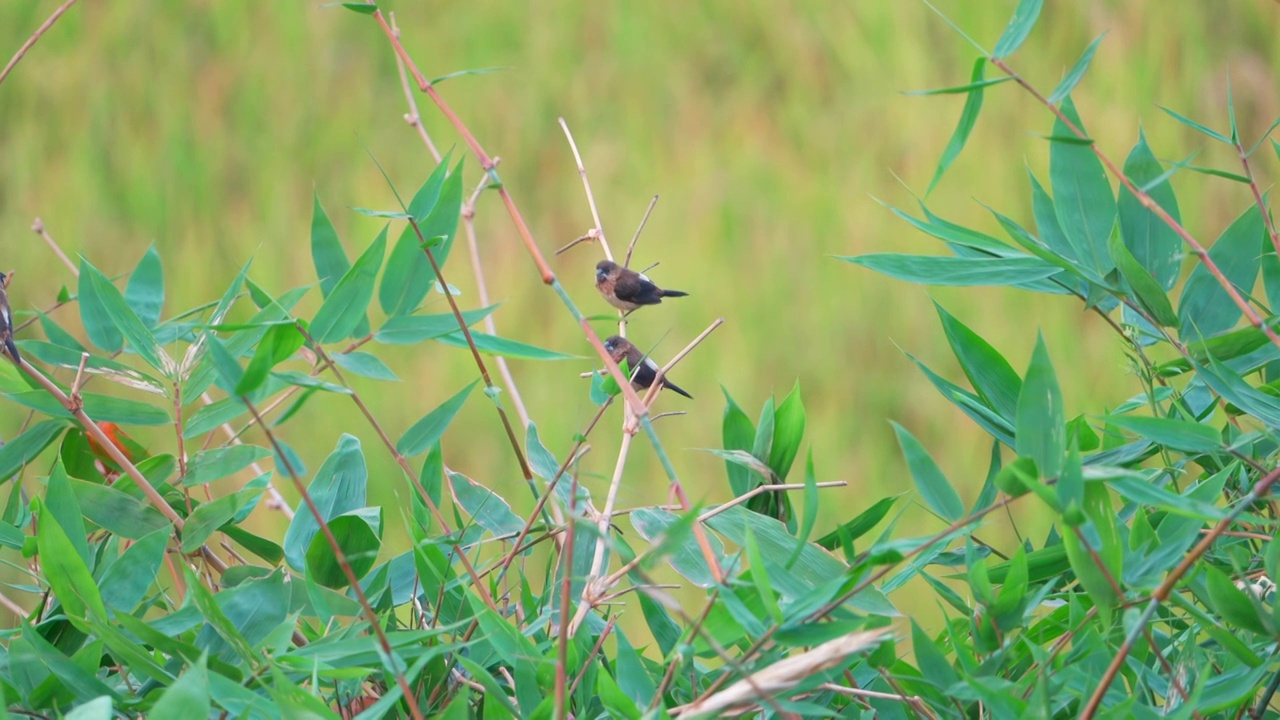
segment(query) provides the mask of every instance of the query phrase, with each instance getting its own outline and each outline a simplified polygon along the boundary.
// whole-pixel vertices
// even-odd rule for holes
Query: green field
[[[692,499],[718,502],[729,498],[722,461],[695,449],[720,447],[721,384],[751,413],[800,381],[819,480],[848,480],[848,489],[827,491],[819,531],[852,516],[875,498],[912,489],[889,420],[911,429],[971,502],[983,479],[991,441],[924,381],[906,352],[962,385],[931,304],[935,300],[991,341],[1021,371],[1030,355],[1035,327],[1043,331],[1063,384],[1068,416],[1101,412],[1140,390],[1110,329],[1073,300],[1006,291],[922,290],[831,258],[878,251],[941,251],[939,245],[894,217],[882,202],[914,213],[965,102],[962,96],[908,97],[905,91],[964,84],[978,53],[921,2],[765,2],[687,4],[392,3],[408,49],[428,76],[496,66],[501,72],[448,79],[439,89],[492,155],[545,254],[584,233],[593,223],[558,117],[568,120],[584,156],[609,239],[624,247],[653,194],[661,197],[635,255],[656,281],[692,295],[634,315],[630,335],[663,361],[719,316],[726,323],[674,372],[696,401],[665,395],[659,409],[689,412],[657,423]],[[126,274],[152,242],[166,261],[166,317],[216,297],[251,257],[253,279],[274,292],[316,282],[308,245],[313,191],[320,195],[352,257],[365,248],[382,224],[348,208],[393,209],[394,200],[365,146],[406,194],[418,186],[435,165],[410,127],[392,53],[372,19],[316,3],[82,3],[70,9],[0,87],[0,269],[19,271],[10,295],[17,313],[50,306],[71,274],[29,229],[37,215],[69,255],[82,254],[110,276]],[[1280,48],[1273,35],[1280,7],[1270,2],[1093,1],[1048,4],[1036,30],[1010,63],[1047,94],[1097,34],[1108,33],[1074,97],[1091,135],[1110,156],[1122,161],[1143,127],[1158,157],[1172,162],[1200,149],[1195,164],[1238,172],[1236,159],[1160,111],[1160,104],[1213,127],[1225,129],[1229,77],[1242,134],[1250,144],[1280,112]],[[511,364],[546,444],[561,458],[594,409],[579,374],[595,366],[580,331],[536,273],[495,193],[481,199],[476,222],[500,335],[584,357],[578,361]],[[981,202],[1032,226],[1026,170],[1046,174],[1051,116],[1012,83],[992,88],[970,144],[928,201],[940,216],[1000,233]],[[468,352],[434,345],[384,355],[404,382],[357,385],[392,438],[477,376]],[[345,431],[361,437],[394,531],[407,484],[349,399],[328,395],[280,431],[314,471]],[[446,464],[522,503],[528,497],[493,408],[476,393],[445,436]],[[1187,172],[1175,180],[1185,224],[1207,244],[1252,201],[1247,187]],[[980,44],[994,44],[1016,3],[949,1],[937,5]],[[585,313],[608,311],[591,286],[599,249],[584,245],[553,261],[553,268]],[[643,441],[630,463],[620,507],[667,502],[666,481]],[[8,2],[0,10],[0,59],[7,59],[59,3]],[[618,442],[616,409],[584,463],[584,483],[602,494]],[[444,270],[467,308],[479,306],[462,242]],[[460,157],[467,148],[424,99],[425,123],[436,143]],[[1266,189],[1280,168],[1273,153],[1262,152],[1253,167]],[[0,415],[0,437],[16,435],[25,417],[10,404]],[[1019,529],[1044,532],[1034,503],[1018,504]],[[940,526],[913,505],[902,528],[923,531]],[[156,447],[172,446],[171,432],[142,436]],[[466,187],[478,180],[475,158],[466,158]],[[314,291],[299,309],[306,317],[320,305]],[[34,466],[23,478],[34,489],[45,468]],[[55,316],[77,328],[74,306]]]

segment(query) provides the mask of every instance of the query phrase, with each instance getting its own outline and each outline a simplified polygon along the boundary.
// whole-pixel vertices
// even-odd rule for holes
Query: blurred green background
[[[826,491],[820,532],[868,507],[875,498],[912,489],[888,420],[897,420],[924,442],[969,503],[982,485],[990,440],[923,381],[904,350],[963,385],[931,306],[936,299],[1024,369],[1038,328],[1044,332],[1062,381],[1069,415],[1100,412],[1139,391],[1115,336],[1072,300],[1009,291],[928,289],[887,279],[830,257],[878,251],[937,252],[940,246],[893,217],[876,199],[916,212],[911,193],[923,193],[963,106],[963,96],[907,97],[903,91],[963,84],[978,53],[921,2],[725,1],[698,3],[391,3],[410,53],[428,76],[498,65],[504,72],[448,80],[439,89],[491,154],[501,156],[500,173],[546,255],[593,225],[573,160],[556,118],[567,118],[584,156],[609,239],[624,248],[652,195],[662,196],[637,249],[636,265],[662,261],[650,276],[692,295],[634,315],[630,335],[664,361],[718,316],[727,322],[673,373],[697,400],[664,395],[659,409],[689,411],[657,424],[692,499],[714,502],[728,498],[722,461],[693,449],[720,447],[721,384],[754,416],[765,398],[801,383],[819,480],[847,479],[848,489]],[[410,126],[391,50],[372,19],[315,3],[84,3],[71,8],[0,87],[0,270],[19,270],[11,295],[16,312],[49,306],[70,274],[29,229],[37,215],[69,254],[82,253],[111,276],[127,272],[152,242],[162,252],[168,283],[166,317],[218,296],[242,264],[254,257],[252,277],[274,292],[315,282],[308,243],[313,191],[319,192],[352,258],[370,242],[382,224],[348,208],[393,208],[392,195],[362,145],[368,145],[405,194],[419,186],[434,164]],[[1171,161],[1199,148],[1197,163],[1237,172],[1235,158],[1160,112],[1158,103],[1223,130],[1229,75],[1243,136],[1251,143],[1280,112],[1276,2],[1083,0],[1051,4],[1011,64],[1047,94],[1095,36],[1108,33],[1075,97],[1088,130],[1108,155],[1121,162],[1143,126],[1158,156]],[[561,458],[593,411],[581,373],[594,366],[579,329],[538,277],[495,193],[478,206],[477,227],[500,335],[583,356],[583,361],[511,364],[546,444]],[[968,147],[928,201],[938,215],[1001,234],[978,200],[1031,226],[1027,169],[1046,177],[1050,114],[1013,84],[993,88]],[[400,385],[360,381],[357,385],[393,438],[477,375],[467,352],[431,343],[411,350],[376,348],[402,377]],[[401,474],[348,398],[321,397],[281,431],[314,470],[345,431],[363,439],[378,502],[393,506],[407,492]],[[529,501],[493,408],[477,393],[445,436],[446,463],[521,504]],[[1175,182],[1187,227],[1207,243],[1251,201],[1246,186],[1182,172]],[[952,0],[936,4],[978,42],[991,47],[1017,3]],[[599,249],[584,245],[552,261],[554,269],[585,313],[608,311],[591,286]],[[640,442],[629,467],[620,507],[667,502],[667,485],[648,443]],[[7,2],[0,9],[0,57],[8,58],[59,3]],[[583,481],[600,497],[617,448],[617,409],[593,439]],[[445,271],[467,307],[478,306],[462,238]],[[466,147],[423,97],[425,123],[439,147]],[[1019,529],[1044,532],[1034,500],[1015,506]],[[913,506],[899,532],[924,532],[940,525]],[[11,437],[25,419],[11,404],[0,413],[0,436]],[[1278,166],[1270,150],[1259,154],[1255,169],[1267,187]],[[143,436],[154,449],[173,447],[170,432]],[[474,188],[477,164],[468,156],[464,187]],[[991,530],[989,542],[1013,539],[1008,527]],[[300,312],[314,313],[320,293],[312,292]],[[76,327],[74,309],[57,318]]]

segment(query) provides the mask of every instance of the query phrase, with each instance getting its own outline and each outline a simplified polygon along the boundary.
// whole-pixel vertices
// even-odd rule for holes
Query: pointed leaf
[[[804,434],[806,418],[798,380],[793,389],[778,407],[775,416],[775,426],[772,445],[768,455],[768,464],[780,480],[784,483],[797,454]]]
[[[503,356],[509,358],[546,361],[576,359],[581,357],[545,349],[521,342],[480,332],[471,332],[472,339],[479,351],[483,353]],[[455,347],[464,348],[468,347],[465,337],[459,331],[433,338],[437,342]]]
[[[994,410],[1006,419],[1011,420],[1016,416],[1017,399],[1021,389],[1022,380],[1004,357],[991,345],[935,302],[935,308],[938,313],[952,350],[966,376],[979,395]]]
[[[1030,256],[998,258],[968,258],[880,253],[857,256],[836,256],[840,260],[862,266],[898,279],[921,284],[948,286],[979,286],[1010,285],[1042,279],[1058,273],[1060,269],[1038,258]]]
[[[1042,8],[1043,0],[1021,0],[1013,16],[997,43],[992,58],[1000,59],[1012,54],[1025,40],[1034,26]]]
[[[1037,341],[1018,400],[1016,432],[1016,449],[1019,455],[1033,459],[1044,478],[1056,478],[1060,472],[1065,451],[1065,416],[1060,388],[1042,336],[1038,333]]]
[[[975,60],[971,74],[970,90],[958,123],[938,163],[931,181],[925,193],[926,197],[932,192],[944,174],[961,152],[977,121],[983,103],[984,70],[988,60],[984,57],[980,57]]]
[[[98,306],[95,316],[99,313],[105,316],[123,338],[128,340],[134,351],[151,366],[162,372],[169,370],[169,364],[162,361],[162,353],[154,336],[128,304],[118,289],[98,269],[82,258],[80,266],[82,286],[86,284],[86,277],[89,285],[93,287],[94,300]],[[86,299],[81,295],[82,308]],[[114,351],[120,347],[105,348]]]
[[[449,473],[450,484],[457,502],[479,525],[497,536],[516,535],[523,529],[524,521],[515,514],[504,499],[487,488],[459,473]]]
[[[1127,248],[1118,233],[1112,233],[1108,246],[1111,259],[1133,292],[1138,303],[1149,312],[1156,323],[1163,327],[1174,327],[1178,322],[1178,317],[1162,286],[1142,265]]]
[[[1049,97],[1047,102],[1052,105],[1056,105],[1068,96],[1083,77],[1091,62],[1098,46],[1106,33],[1102,33],[1086,49],[1071,71],[1065,76]]]
[[[726,389],[722,387],[726,402],[723,414],[722,427],[722,442],[725,450],[750,453],[755,435],[755,426],[748,416],[736,403]],[[751,479],[751,471],[740,464],[726,459],[725,466],[731,491],[736,498],[749,491],[754,485]]]
[[[1180,323],[1180,337],[1188,341],[1208,338],[1231,329],[1241,318],[1242,312],[1203,263],[1199,263],[1192,271],[1182,291],[1178,312]],[[1256,205],[1250,205],[1218,238],[1209,251],[1209,257],[1233,286],[1246,298],[1251,293],[1258,273],[1265,237],[1265,223]]]
[[[1119,222],[1124,243],[1143,268],[1152,275],[1164,290],[1169,291],[1179,278],[1182,241],[1172,229],[1149,210],[1126,188],[1122,187],[1118,204]],[[1161,176],[1163,169],[1148,145],[1144,133],[1140,133],[1139,140],[1125,161],[1124,172],[1137,186],[1145,186]],[[1180,212],[1172,184],[1166,181],[1145,189],[1147,194],[1176,221],[1181,222]]]
[[[295,352],[301,348],[305,342],[305,337],[296,323],[273,325],[266,333],[258,344],[251,359],[235,389],[236,395],[249,395],[264,384],[275,366],[291,358]]]
[[[453,333],[458,331],[458,321],[452,312],[426,315],[400,315],[389,318],[375,334],[374,339],[382,344],[403,345],[411,344]],[[498,308],[496,304],[484,308],[460,312],[469,327],[479,322]]]
[[[945,520],[953,522],[964,516],[964,507],[958,495],[941,470],[919,441],[904,428],[896,423],[891,422],[918,491],[927,504]]]
[[[124,295],[126,301],[146,327],[154,328],[159,321],[164,301],[164,285],[163,270],[160,257],[153,244],[148,248],[130,276]]]
[[[310,326],[310,334],[319,343],[337,342],[350,336],[363,320],[367,322],[366,312],[373,295],[377,274],[384,258],[387,236],[387,227],[385,226],[373,242],[339,281],[320,308]]]
[[[443,269],[450,254],[460,218],[463,200],[462,181],[462,169],[463,159],[460,159],[444,183],[439,198],[430,214],[420,222],[419,229],[424,239],[443,238],[439,244],[431,249],[438,265]],[[423,285],[423,294],[413,301],[411,293],[406,302],[412,301],[415,306],[421,301],[430,287]]]
[[[412,227],[406,225],[390,256],[379,290],[379,299],[382,310],[388,315],[405,315],[413,312],[430,287],[435,278],[427,258],[420,248],[417,236]],[[437,204],[445,181],[448,168],[448,157],[440,162],[412,199],[408,208],[409,213],[420,222],[430,214]]]
[[[1089,147],[1064,143],[1053,143],[1050,149],[1050,177],[1054,203],[1061,228],[1080,253],[1080,259],[1103,277],[1114,267],[1110,260],[1107,245],[1116,217],[1116,200],[1100,160]],[[1081,131],[1085,129],[1069,97],[1061,106],[1062,113]],[[1054,136],[1075,137],[1063,120],[1057,119],[1054,126]]]
[[[453,418],[461,408],[470,392],[479,383],[478,379],[467,386],[425,416],[406,431],[396,445],[397,451],[406,456],[414,456],[426,451],[438,442]]]

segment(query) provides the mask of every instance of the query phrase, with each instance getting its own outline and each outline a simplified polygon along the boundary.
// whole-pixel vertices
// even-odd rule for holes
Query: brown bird
[[[686,292],[661,289],[644,275],[607,260],[601,260],[596,267],[596,287],[609,304],[628,313],[644,305],[660,304],[664,297],[679,297],[688,296]]]
[[[625,359],[630,367],[632,386],[638,389],[648,389],[652,384],[660,367],[646,356],[635,346],[623,337],[614,335],[605,340],[603,344],[605,349],[616,363],[621,364]],[[662,386],[692,400],[693,396],[664,377],[662,382]]]
[[[13,338],[14,324],[6,290],[8,283],[8,278],[4,273],[0,273],[0,340],[11,359],[17,364],[21,363],[20,357]]]

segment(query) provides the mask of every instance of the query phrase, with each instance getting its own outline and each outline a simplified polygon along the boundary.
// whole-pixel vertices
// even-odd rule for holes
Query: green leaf
[[[94,281],[102,274],[95,270],[87,272],[86,267],[92,267],[82,257],[80,265],[77,294],[81,320],[88,338],[94,345],[110,353],[116,353],[123,349],[123,336],[113,321],[98,290],[98,283]]]
[[[953,522],[964,516],[964,506],[955,490],[920,442],[904,428],[896,423],[891,422],[918,491],[927,504],[945,520]]]
[[[429,290],[435,278],[429,263],[418,243],[418,238],[412,227],[407,224],[392,251],[379,288],[379,299],[381,307],[385,314],[392,316],[411,314]],[[436,206],[442,191],[448,168],[448,158],[444,158],[437,166],[409,203],[408,212],[420,221],[428,217]]]
[[[1108,242],[1116,217],[1116,200],[1100,160],[1089,147],[1059,142],[1050,147],[1050,179],[1058,221],[1066,237],[1077,248],[1077,257],[1100,276],[1104,276],[1113,268],[1108,251]],[[1061,106],[1062,113],[1081,131],[1086,130],[1069,97]],[[1062,119],[1056,119],[1054,127],[1054,136],[1075,137]]]
[[[1117,582],[1123,577],[1122,566],[1124,547],[1116,527],[1117,517],[1111,506],[1110,495],[1102,483],[1086,483],[1084,511],[1090,521],[1088,525],[1069,528],[1062,536],[1070,566],[1093,601],[1101,607],[1113,608],[1120,599],[1116,594],[1109,577]],[[1098,560],[1102,560],[1102,568],[1098,564]],[[1085,532],[1092,527],[1093,533]]]
[[[390,317],[374,335],[374,340],[383,344],[400,345],[409,345],[459,331],[458,321],[452,312],[426,315],[402,315]],[[497,309],[498,305],[494,304],[485,308],[460,312],[469,327],[479,322]]]
[[[332,519],[328,524],[352,572],[357,579],[363,578],[375,564],[381,547],[381,539],[375,529],[359,514],[349,513]],[[347,576],[343,571],[331,546],[322,533],[317,533],[312,539],[306,554],[306,564],[309,575],[315,582],[324,587],[340,589],[350,585]]]
[[[1233,141],[1229,138],[1168,108],[1160,106],[1161,109],[1179,122],[1205,135],[1225,144],[1234,145]]]
[[[523,529],[524,521],[514,513],[504,499],[487,488],[459,473],[449,472],[449,479],[454,497],[458,503],[479,525],[497,536],[512,535],[519,533]]]
[[[1043,477],[1054,478],[1060,473],[1065,448],[1065,416],[1060,388],[1042,335],[1038,333],[1037,340],[1018,400],[1016,430],[1016,448],[1018,455],[1028,457],[1034,460]]]
[[[726,400],[722,423],[722,439],[724,450],[749,452],[753,445],[755,434],[755,426],[748,416],[736,403],[726,389],[721,387]],[[755,484],[751,478],[751,470],[726,458],[725,465],[731,491],[736,498],[753,489]]]
[[[994,78],[977,80],[963,85],[916,91],[905,91],[901,94],[908,96],[926,96],[952,94],[971,94],[974,90],[979,90],[1013,80],[1013,77],[1006,76]],[[987,61],[985,57],[979,59],[984,65]]]
[[[957,125],[937,165],[932,179],[925,193],[926,197],[932,192],[944,174],[961,152],[975,125],[981,110],[983,100],[984,72],[987,61],[986,57],[980,57],[975,60],[971,74],[970,90]],[[996,82],[1010,78],[1000,78]]]
[[[1006,420],[1012,420],[1016,414],[1017,400],[1023,381],[1004,357],[992,346],[977,334],[949,313],[935,301],[935,308],[938,313],[952,350],[966,376],[978,394],[995,411]]]
[[[799,447],[804,435],[806,416],[800,392],[798,379],[793,389],[778,407],[775,416],[775,426],[767,463],[779,480],[784,482],[798,453]]]
[[[27,428],[22,434],[0,446],[0,482],[5,481],[28,464],[55,440],[68,425],[64,420],[45,420]]]
[[[374,15],[378,10],[377,4],[362,2],[335,2],[322,5],[323,8],[334,7],[341,7],[362,15]]]
[[[438,442],[453,418],[461,408],[469,394],[479,382],[478,380],[471,383],[425,416],[407,430],[397,443],[396,448],[399,453],[406,456],[414,456],[426,451]]]
[[[252,489],[223,496],[201,504],[190,515],[183,529],[182,538],[182,549],[184,553],[194,553],[220,528],[232,520],[245,508],[253,506],[262,493],[262,489]]]
[[[170,424],[172,421],[165,410],[142,402],[111,396],[87,392],[82,394],[85,412],[96,421],[108,421],[123,425],[153,426]],[[57,399],[42,390],[35,390],[4,396],[16,403],[53,417],[70,419],[75,418]]]
[[[1271,637],[1273,634],[1263,621],[1256,604],[1246,593],[1237,588],[1227,574],[1215,567],[1207,563],[1203,565],[1206,575],[1206,583],[1211,609],[1217,612],[1226,622],[1265,637]]]
[[[387,239],[387,227],[385,226],[373,242],[342,277],[321,306],[310,326],[310,335],[319,343],[337,342],[350,336],[362,322],[368,323],[366,312],[373,296],[377,275],[384,259]]]
[[[291,357],[305,342],[305,336],[296,324],[273,325],[266,333],[255,349],[254,354],[235,389],[236,395],[249,395],[264,384],[275,366]]]
[[[93,315],[103,314],[123,338],[127,339],[134,351],[146,362],[154,368],[166,374],[172,370],[172,363],[162,360],[162,352],[153,334],[129,306],[124,297],[109,279],[82,257],[80,265],[81,285],[87,283],[93,287],[94,300],[98,306]],[[86,300],[82,293],[81,299],[82,311]],[[115,352],[119,347],[105,348]]]
[[[1129,430],[1157,444],[1186,452],[1201,453],[1209,453],[1221,450],[1224,444],[1218,431],[1207,425],[1187,421],[1164,418],[1121,415],[1109,415],[1103,419],[1108,423]]]
[[[82,353],[87,352],[86,348],[72,335],[62,327],[47,314],[40,312],[38,314],[42,328],[50,343],[71,352],[77,357]]]
[[[1077,274],[1095,282],[1101,279],[1101,275],[1085,262],[1085,257],[1066,235],[1059,220],[1055,203],[1033,173],[1027,171],[1032,188],[1032,207],[1039,240],[1055,254],[1067,260],[1075,270]]]
[[[829,550],[835,550],[839,548],[845,543],[850,543],[867,533],[881,521],[888,513],[898,498],[896,496],[882,498],[866,510],[853,519],[841,525],[834,530],[815,541],[816,544]]]
[[[384,363],[374,355],[365,352],[353,351],[352,352],[336,353],[331,356],[337,365],[344,369],[363,377],[378,380],[395,382],[400,380],[397,375]]]
[[[97,585],[84,561],[65,531],[43,501],[37,497],[32,499],[33,512],[37,520],[36,543],[44,577],[72,624],[83,631],[88,631],[86,620],[91,612],[94,618],[106,619],[108,615]]]
[[[1048,98],[1047,102],[1052,105],[1056,105],[1068,96],[1083,77],[1091,62],[1097,48],[1106,33],[1102,33],[1086,49],[1072,69],[1063,79]]]
[[[148,717],[157,720],[184,720],[190,718],[204,718],[209,716],[212,708],[210,687],[207,666],[207,653],[204,653],[198,662],[191,665],[172,685],[168,687],[148,713]]]
[[[419,229],[423,238],[430,240],[434,238],[442,238],[439,244],[431,249],[438,266],[444,268],[452,248],[460,218],[463,199],[462,180],[462,166],[465,158],[461,158],[443,184],[439,198],[430,214],[420,222]],[[430,286],[424,284],[422,295],[412,302],[415,307],[425,295]]]
[[[20,625],[21,633],[19,640],[25,643],[32,653],[49,672],[51,678],[80,701],[84,702],[104,696],[108,696],[116,702],[122,702],[123,698],[111,687],[105,684],[94,675],[98,666],[93,665],[93,670],[86,670],[74,659],[68,657],[33,628],[23,619]],[[50,573],[49,566],[44,566],[44,572]]]
[[[224,386],[230,389],[237,388],[242,379],[244,372],[235,356],[230,351],[220,338],[210,332],[205,335],[207,339],[209,358],[219,378]]]
[[[862,266],[900,280],[922,284],[945,286],[988,286],[1011,285],[1042,279],[1058,273],[1060,269],[1038,258],[1030,256],[997,258],[966,258],[942,256],[928,256],[886,253],[877,253],[858,256],[836,256],[840,260]]]
[[[912,619],[912,647],[921,673],[934,685],[940,689],[946,688],[960,681],[960,677],[947,659],[947,655],[925,632],[916,622]]]
[[[994,59],[1001,59],[1010,55],[1024,42],[1034,26],[1041,11],[1043,0],[1020,0],[1018,7],[998,41],[992,55]]]
[[[271,451],[264,447],[246,444],[230,446],[203,451],[196,454],[187,465],[187,474],[182,480],[183,487],[191,487],[211,482],[229,476],[271,456]]]
[[[1108,243],[1110,257],[1134,293],[1139,304],[1149,312],[1156,323],[1163,327],[1175,327],[1178,323],[1178,318],[1161,284],[1146,270],[1125,245],[1118,233],[1112,233]]]
[[[350,264],[336,231],[322,205],[317,191],[313,196],[313,213],[310,236],[312,259],[320,285],[322,296],[327,297],[350,268]]]
[[[1242,312],[1203,263],[1199,263],[1192,271],[1183,288],[1178,311],[1180,322],[1180,337],[1188,341],[1207,338],[1231,329],[1241,318]],[[1257,205],[1250,205],[1218,238],[1209,251],[1209,257],[1233,286],[1246,298],[1251,294],[1258,273],[1265,235],[1265,226]]]
[[[248,408],[240,398],[234,397],[228,397],[216,401],[208,405],[202,406],[188,417],[183,430],[183,438],[188,440],[192,438],[214,430],[225,423],[229,423],[247,412]]]
[[[984,430],[1001,442],[1011,447],[1015,444],[1013,436],[1013,428],[1009,421],[1001,417],[978,396],[944,379],[918,359],[908,353],[908,358],[912,360],[925,376],[944,397],[972,419]]]
[[[1166,292],[1176,283],[1180,271],[1182,242],[1176,233],[1149,210],[1127,188],[1122,186],[1118,203],[1119,223],[1124,244],[1147,272],[1151,274]],[[1148,144],[1144,133],[1140,132],[1139,140],[1125,160],[1124,173],[1136,186],[1143,186],[1159,178],[1164,171]],[[1172,184],[1166,181],[1148,188],[1146,193],[1176,221],[1181,222],[1180,212]]]
[[[337,448],[327,458],[307,488],[324,521],[366,506],[368,473],[359,439],[345,433],[339,441]],[[298,511],[284,536],[284,547],[289,565],[296,570],[302,570],[305,566],[305,555],[319,527],[311,512]]]
[[[578,359],[582,356],[566,354],[545,349],[524,343],[479,332],[472,332],[471,336],[478,350],[483,353],[502,356],[515,359],[542,360],[550,361],[555,360]],[[465,337],[459,331],[433,338],[437,342],[459,348],[468,348]]]
[[[164,285],[163,270],[160,257],[153,244],[146,251],[130,276],[124,295],[125,301],[147,328],[154,328],[159,321],[164,301]]]
[[[84,517],[104,529],[120,537],[137,540],[156,531],[170,528],[170,521],[146,501],[122,491],[115,487],[77,479],[70,479],[70,486],[76,497]]]
[[[171,528],[165,527],[140,538],[103,572],[99,585],[102,597],[106,605],[121,613],[132,613],[142,601],[155,581],[164,558],[167,545],[172,533]]]

